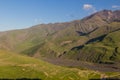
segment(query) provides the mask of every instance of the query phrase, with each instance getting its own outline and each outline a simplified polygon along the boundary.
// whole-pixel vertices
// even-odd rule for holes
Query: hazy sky
[[[48,23],[63,22],[70,21],[83,18],[85,16],[90,15],[90,14],[95,12],[98,11],[105,9],[115,10],[118,9],[120,10],[120,0],[0,0],[0,31],[2,31],[14,29],[18,29],[25,28],[38,24],[44,23]]]

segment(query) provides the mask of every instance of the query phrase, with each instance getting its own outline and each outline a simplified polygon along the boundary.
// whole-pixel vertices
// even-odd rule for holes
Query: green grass
[[[30,57],[18,55],[18,54],[13,53],[6,51],[0,50],[0,78],[7,78],[11,79],[20,78],[39,78],[43,80],[87,80],[91,78],[100,78],[100,76],[102,73],[89,70],[82,70],[74,68],[69,68],[53,65],[49,63],[36,59]]]
[[[98,62],[102,63],[100,62],[107,63],[113,63],[117,61],[119,62],[120,60],[120,36],[119,38],[120,34],[120,30],[117,31],[106,34],[108,35],[104,37],[102,41],[95,41],[91,43],[87,44],[86,43],[82,49],[77,49],[79,50],[75,49],[70,51],[66,54],[66,57],[75,59],[79,58],[79,60],[81,60],[91,62],[100,63]],[[114,24],[115,26],[115,23]]]
[[[114,31],[120,28],[120,23],[118,22],[107,23],[101,18],[97,16],[89,19],[78,21],[80,20],[67,23],[62,23],[41,25],[37,25],[33,27],[27,29],[10,31],[4,33],[4,32],[0,34],[0,48],[3,49],[9,50],[20,53],[25,54],[29,56],[34,56],[35,52],[39,52],[41,56],[48,57],[48,58],[57,57],[65,52],[69,52],[68,53],[65,58],[72,58],[76,59],[79,58],[84,61],[97,62],[103,62],[120,61],[120,31]],[[34,78],[32,77],[44,79],[47,77],[46,79],[50,80],[65,80],[63,79],[70,80],[80,80],[81,78],[85,80],[85,79],[99,77],[101,73],[96,73],[93,71],[82,70],[57,66],[32,58],[22,56],[11,53],[4,51],[0,51],[0,72],[1,70],[0,76],[3,77],[13,78],[13,77],[17,78],[22,77],[29,77]],[[98,41],[88,44],[84,44],[89,40],[105,34],[109,34],[100,42],[96,42]],[[98,29],[91,33],[85,36],[79,36],[81,35],[77,33],[77,31],[90,32],[88,31],[90,27],[95,27],[98,26]],[[81,49],[76,49],[72,51],[70,50],[73,48],[77,46],[84,45],[82,44],[86,45]]]

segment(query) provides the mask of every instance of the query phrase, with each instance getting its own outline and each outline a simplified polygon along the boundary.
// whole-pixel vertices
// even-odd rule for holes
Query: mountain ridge
[[[0,33],[0,48],[3,49],[13,51],[19,53],[25,54],[30,56],[34,56],[37,53],[39,53],[39,56],[44,57],[52,58],[53,57],[57,57],[59,58],[60,56],[64,57],[64,55],[68,55],[69,56],[64,58],[72,57],[71,56],[72,54],[70,51],[74,48],[75,50],[77,46],[83,46],[83,47],[88,44],[92,44],[87,42],[93,41],[92,42],[96,42],[98,40],[99,41],[98,37],[105,35],[109,35],[109,33],[115,32],[120,30],[120,14],[120,10],[113,11],[109,10],[103,10],[98,12],[97,12],[80,20],[76,20],[74,21],[61,23],[47,24],[42,24],[30,27],[30,28],[18,30],[10,31],[8,31]],[[74,56],[78,55],[80,53],[78,53],[80,49],[76,51],[73,50],[74,54]],[[92,39],[96,39],[96,40],[92,41],[94,40]],[[78,59],[77,57],[75,60]],[[68,54],[69,52],[71,53],[69,54]]]

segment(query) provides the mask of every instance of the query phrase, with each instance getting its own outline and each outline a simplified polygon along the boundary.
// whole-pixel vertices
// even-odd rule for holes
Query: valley
[[[34,78],[42,80],[88,80],[101,79],[102,74],[103,75],[108,77],[104,77],[107,78],[120,79],[120,10],[114,10],[116,11],[108,10],[104,10],[97,12],[90,15],[80,20],[76,20],[68,22],[58,23],[40,24],[24,29],[12,30],[8,31],[0,32],[0,78],[16,79],[23,78],[28,78],[32,79]]]

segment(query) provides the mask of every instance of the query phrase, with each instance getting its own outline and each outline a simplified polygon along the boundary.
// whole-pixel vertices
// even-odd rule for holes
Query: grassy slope
[[[43,61],[28,57],[24,56],[22,56],[9,52],[1,50],[0,51],[0,78],[13,78],[11,79],[16,78],[39,78],[43,80],[87,80],[91,78],[100,78],[101,73],[99,72],[92,71],[88,70],[81,70],[74,68],[70,68],[62,67],[54,65],[44,62]]]
[[[37,52],[39,49],[40,54],[44,56],[48,56],[49,57],[50,55],[54,56],[58,56],[62,54],[64,54],[64,52],[67,52],[74,47],[77,46],[85,44],[87,41],[93,38],[95,38],[102,35],[107,34],[110,32],[111,32],[120,28],[119,24],[120,26],[120,23],[118,22],[113,22],[108,24],[103,21],[100,20],[102,19],[98,19],[99,17],[94,17],[96,19],[94,19],[93,18],[89,20],[89,19],[82,23],[78,22],[77,21],[76,26],[74,22],[74,26],[72,23],[68,25],[70,26],[56,32],[54,33],[56,34],[52,34],[46,37],[46,40],[44,40],[44,44],[40,47],[37,48],[36,46],[32,47],[33,48],[32,50],[31,48],[27,50],[26,48],[25,52],[29,52],[31,50],[31,52],[34,52],[36,47],[37,49],[36,48]],[[84,30],[82,31],[87,30],[80,27],[96,27],[94,26],[99,26],[99,28],[93,32],[89,34],[84,36],[80,36],[76,31],[78,31],[82,29]],[[91,22],[94,22],[94,20],[97,19],[96,22],[94,24]],[[32,53],[33,55],[35,54],[33,53]],[[37,46],[39,46],[38,44]],[[72,55],[71,53],[70,55]]]
[[[72,48],[79,45],[83,44],[90,39],[98,36],[103,34],[107,32],[107,27],[104,26],[105,22],[98,17],[93,17],[96,19],[91,19],[86,21],[86,22],[81,23],[77,22],[77,26],[71,23],[71,24],[66,23],[51,25],[45,25],[34,27],[28,29],[12,31],[8,31],[6,35],[5,33],[2,37],[0,34],[0,47],[4,48],[9,50],[9,49],[17,52],[21,52],[30,56],[33,56],[39,49],[40,54],[43,54],[43,56],[49,56],[51,59],[51,54],[59,56],[60,53],[61,55],[64,51],[68,51]],[[96,73],[92,71],[88,71],[84,70],[73,69],[52,65],[36,59],[25,57],[17,55],[12,55],[14,54],[3,51],[0,51],[0,70],[2,74],[0,74],[1,77],[6,77],[10,78],[15,77],[17,78],[22,77],[38,77],[42,79],[46,79],[44,78],[47,77],[47,79],[51,79],[53,80],[53,77],[58,80],[59,79],[63,79],[64,78],[68,80],[73,78],[76,80],[81,78],[85,78],[87,79],[89,78],[85,76],[94,77],[94,75],[90,75],[94,73],[96,78],[96,74],[98,77],[100,73]],[[116,33],[108,35],[108,36],[112,36],[107,38],[107,37],[101,42],[97,42],[86,45],[85,46],[82,50],[82,52],[80,56],[82,55],[83,60],[88,59],[88,61],[95,62],[99,62],[100,60],[98,60],[99,54],[104,54],[105,51],[105,57],[101,59],[101,61],[112,61],[108,59],[112,56],[112,60],[120,60],[120,58],[119,51],[120,53],[119,43],[120,39],[119,38],[119,32],[116,32]],[[76,31],[82,30],[86,32],[88,27],[95,27],[97,26],[101,27],[99,28],[88,36],[89,35],[84,36],[80,36]],[[109,25],[111,26],[108,31],[113,30],[119,27],[120,23],[114,23]],[[74,57],[79,50],[77,50],[74,52],[69,54],[68,56],[70,56]],[[94,51],[94,58],[92,55],[93,52],[91,51]],[[112,43],[110,39],[114,39],[112,41]],[[87,27],[85,28],[83,30],[83,27]],[[114,48],[119,47],[116,49]],[[116,52],[115,53],[115,54],[112,53]],[[116,55],[117,52],[117,57]],[[77,57],[79,56],[78,54]],[[71,74],[66,74],[69,73]],[[84,52],[84,56],[83,54]]]
[[[120,61],[120,39],[119,34],[120,36],[120,31],[117,31],[110,33],[101,41],[94,42],[86,45],[81,49],[80,52],[79,51],[79,50],[75,50],[70,52],[72,53],[68,53],[72,55],[73,58],[77,58],[75,57],[73,57],[73,55],[76,56],[81,60],[83,60],[93,62],[107,62]],[[79,54],[76,55],[76,53],[79,53]]]
[[[0,33],[0,48],[3,48],[14,51],[18,53],[22,53],[30,56],[34,56],[35,53],[38,52],[42,55],[45,56],[50,56],[49,58],[51,58],[51,56],[49,55],[55,56],[59,56],[65,52],[67,52],[71,49],[77,46],[85,44],[88,40],[99,36],[102,35],[106,34],[119,28],[120,23],[118,22],[109,23],[104,20],[103,19],[103,18],[97,15],[92,15],[88,17],[81,20],[63,23],[47,24],[37,25],[33,27],[27,29],[3,32],[2,35]],[[77,32],[89,32],[95,29],[97,29],[96,30],[89,34],[82,36],[79,35],[81,34]],[[74,55],[74,53],[76,53],[75,51],[73,54]],[[90,48],[95,48],[93,47],[92,47]],[[72,54],[70,54],[68,55],[72,55]],[[88,44],[87,46],[89,46]],[[99,47],[98,48],[99,50]],[[89,53],[89,50],[88,51]]]

